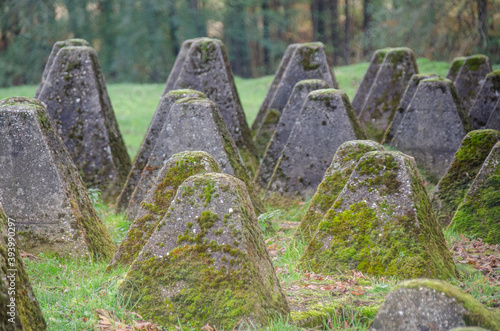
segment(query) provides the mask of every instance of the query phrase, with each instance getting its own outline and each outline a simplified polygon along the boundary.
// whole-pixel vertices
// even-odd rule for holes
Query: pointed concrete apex
[[[422,166],[427,172],[436,181],[443,176],[451,162],[455,153],[458,149],[466,133],[472,130],[472,125],[466,114],[453,84],[450,80],[437,77],[421,81],[396,133],[391,144],[397,149],[414,157],[418,165]]]
[[[490,244],[500,244],[500,224],[499,220],[500,210],[500,142],[494,146],[471,185],[463,201],[459,206],[449,226],[453,230],[462,233],[473,235]]]
[[[473,124],[476,129],[488,128],[493,129],[500,130],[500,125],[496,126],[491,125],[490,119],[494,112],[500,112],[500,70],[497,70],[486,75],[485,81],[482,85],[477,98],[474,103],[469,113],[469,116]]]
[[[275,192],[282,195],[307,197],[313,195],[331,161],[337,149],[342,143],[352,140],[365,139],[365,135],[360,127],[347,96],[343,91],[332,89],[323,89],[309,93],[279,160],[276,166],[268,187],[268,192]]]
[[[119,194],[131,167],[131,163],[113,111],[99,63],[96,51],[89,47],[80,47],[68,46],[62,48],[57,54],[46,81],[38,98],[45,103],[50,116],[54,123],[58,133],[62,138],[87,187],[101,189],[103,201],[114,201]]]
[[[236,88],[226,49],[220,40],[208,38],[197,38],[192,40],[188,40],[181,50],[179,62],[185,57],[181,70],[176,69],[169,78],[168,85],[172,85],[172,89],[191,89],[203,92],[209,99],[216,103],[230,133],[247,167],[254,173],[258,166],[257,151],[253,142],[251,135]],[[189,49],[186,55],[182,54],[189,45]],[[167,85],[164,94],[170,91]]]
[[[186,179],[192,175],[212,172],[222,172],[219,165],[207,152],[193,151],[188,151],[175,154],[169,159],[159,173],[153,188],[149,190],[146,197],[140,206],[137,216],[130,226],[127,234],[110,263],[108,269],[113,268],[116,264],[126,265],[130,265],[136,258],[167,211],[176,193],[178,188]]]
[[[409,81],[414,74],[418,74],[418,69],[414,52],[408,48],[392,48],[387,51],[384,59],[378,70],[377,74],[372,84],[358,117],[361,124],[369,138],[375,141],[382,141],[384,134],[391,122]]]
[[[301,260],[301,267],[308,268],[317,273],[337,273],[341,270],[357,270],[367,274],[386,277],[391,276],[404,279],[420,277],[445,278],[456,277],[455,265],[448,249],[440,226],[436,220],[416,165],[413,158],[398,152],[375,151],[367,153],[361,158],[346,184],[332,206],[318,226],[314,239],[310,241]]]
[[[337,150],[329,167],[326,171],[324,176],[315,194],[312,199],[308,209],[301,221],[300,225],[296,232],[295,237],[302,238],[305,242],[309,242],[314,236],[318,225],[331,207],[344,187],[351,174],[359,161],[367,152],[376,151],[383,151],[384,147],[378,143],[368,140],[355,140],[343,143]]]
[[[82,39],[68,39],[64,41],[59,41],[55,43],[50,54],[43,72],[41,84],[38,87],[34,97],[38,99],[39,95],[46,80],[53,64],[57,54],[60,49],[67,46],[85,46],[90,47],[90,44],[86,40]]]
[[[293,90],[280,118],[271,140],[267,147],[258,170],[256,177],[256,181],[261,187],[265,188],[269,182],[275,167],[279,159],[302,108],[302,107],[310,92],[321,89],[328,89],[329,85],[325,81],[312,79],[310,80],[304,80],[299,82],[294,86]],[[261,135],[256,138],[260,139]],[[271,111],[268,115],[272,113]]]
[[[280,74],[281,76],[279,83],[273,82],[264,102],[259,111],[252,127],[254,134],[254,140],[258,143],[256,147],[260,154],[262,155],[274,131],[272,128],[275,127],[289,99],[295,84],[302,80],[311,79],[319,79],[325,81],[330,88],[339,88],[331,67],[328,62],[325,47],[321,42],[314,42],[316,43],[294,44],[289,46],[290,51],[287,50],[280,66],[285,65],[285,68],[278,68],[275,80]],[[267,135],[267,139],[264,137],[258,137],[262,135]],[[276,116],[269,116],[274,112]]]
[[[123,281],[118,284],[118,291],[133,302],[137,302],[135,308],[141,315],[165,326],[174,326],[181,323],[198,329],[207,323],[219,329],[231,330],[240,322],[239,328],[244,329],[268,325],[270,318],[280,316],[286,319],[289,314],[289,309],[266,248],[249,195],[243,182],[227,174],[209,173],[190,177],[179,187],[168,212],[162,220],[141,252],[128,271]]]
[[[127,209],[131,197],[141,176],[143,170],[146,165],[151,153],[157,142],[161,131],[165,123],[168,113],[177,100],[189,97],[195,97],[206,98],[203,93],[193,90],[186,89],[188,90],[173,90],[161,97],[159,104],[151,121],[150,125],[135,159],[125,184],[116,202],[116,208],[118,212],[123,212]]]
[[[459,204],[462,202],[471,184],[480,170],[485,160],[496,143],[500,141],[500,132],[493,130],[476,130],[468,133],[463,140],[459,149],[455,154],[452,162],[446,173],[440,180],[436,188],[433,199],[433,207],[440,224],[448,225],[453,217]]]
[[[115,247],[110,236],[95,211],[88,197],[87,192],[76,168],[61,139],[54,130],[46,110],[38,100],[25,100],[18,104],[6,102],[0,108],[0,139],[2,146],[0,153],[0,197],[5,213],[16,222],[17,238],[17,248],[36,254],[43,252],[68,256],[83,257],[91,256],[96,259],[111,258],[115,251]]]
[[[385,134],[384,138],[383,143],[390,143],[398,129],[404,116],[406,110],[410,104],[414,96],[418,86],[421,81],[425,79],[439,77],[434,74],[416,74],[412,76],[398,107],[390,124]]]

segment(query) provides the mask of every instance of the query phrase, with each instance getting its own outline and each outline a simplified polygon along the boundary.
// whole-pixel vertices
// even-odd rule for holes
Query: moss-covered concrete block
[[[161,97],[159,104],[151,121],[150,125],[132,165],[130,172],[118,198],[117,197],[116,208],[118,212],[122,212],[126,210],[129,204],[130,199],[139,181],[143,170],[147,163],[153,149],[156,144],[161,131],[165,123],[168,114],[171,108],[177,100],[188,97],[198,97],[205,98],[204,94],[200,92],[187,89],[189,90],[176,90],[169,92]]]
[[[230,175],[211,173],[189,177],[178,189],[169,211],[162,220],[153,234],[118,286],[119,292],[137,303],[135,310],[143,316],[165,326],[186,325],[199,328],[207,323],[220,329],[230,330],[241,320],[240,329],[252,325],[267,325],[270,318],[288,317],[289,309],[270,260],[251,202],[244,183]]]
[[[408,48],[392,48],[387,51],[383,62],[380,66],[371,86],[361,110],[358,115],[359,120],[369,138],[378,142],[382,141],[385,132],[390,124],[410,79],[414,74],[418,74],[418,69],[414,52]]]
[[[361,158],[343,190],[318,226],[315,236],[309,243],[299,265],[315,272],[335,273],[339,270],[351,270],[355,269],[367,274],[381,276],[394,276],[400,278],[411,278],[420,277],[443,278],[455,277],[455,267],[440,226],[437,222],[417,168],[413,158],[398,152],[383,152],[378,151],[367,153]]]
[[[458,288],[443,281],[431,279],[415,279],[401,283],[386,299],[376,316],[369,330],[374,331],[382,330],[387,331],[444,330],[479,330],[483,328],[489,330],[500,330],[500,315],[487,308],[475,299]]]
[[[498,113],[500,106],[500,69],[487,74],[485,80],[480,89],[478,95],[471,108],[469,114],[469,116],[473,124],[476,129],[482,129],[487,127],[488,121],[496,108]],[[500,130],[500,127],[496,127],[488,126],[488,128]]]
[[[212,172],[221,172],[220,166],[208,153],[197,151],[189,151],[175,154],[168,160],[159,173],[153,187],[150,189],[140,207],[136,217],[130,226],[125,238],[121,243],[116,253],[108,266],[108,270],[118,264],[129,265],[133,262],[144,246],[160,221],[168,210],[178,188],[186,179],[192,175]]]
[[[318,225],[331,207],[344,187],[355,168],[358,162],[367,152],[384,150],[383,146],[373,141],[367,140],[355,140],[343,143],[337,150],[329,167],[326,171],[322,180],[315,194],[312,199],[308,209],[302,219],[299,227],[296,232],[296,237],[301,238],[308,243],[314,237]]]
[[[271,133],[272,137],[267,147],[256,175],[255,180],[261,187],[266,187],[273,173],[275,167],[287,142],[291,132],[299,115],[303,105],[309,93],[316,90],[329,88],[329,85],[323,80],[304,80],[299,82],[295,85],[281,116],[277,115],[278,122],[275,130]],[[267,115],[275,113],[270,111]],[[257,138],[258,140],[261,136],[260,134]],[[261,129],[260,133],[263,134]]]
[[[24,98],[23,103],[17,98],[4,100],[0,110],[0,139],[2,146],[0,153],[0,199],[7,215],[16,221],[18,248],[34,254],[42,252],[70,256],[90,256],[97,259],[106,259],[112,257],[116,249],[109,234],[96,213],[88,196],[87,191],[72,160],[61,139],[52,126],[52,121],[42,103],[35,99]]]
[[[103,200],[110,202],[115,200],[119,194],[131,167],[131,163],[113,111],[99,63],[96,51],[90,47],[78,46],[65,46],[58,51],[46,80],[37,98],[45,103],[50,116],[54,122],[57,132],[61,136],[87,187],[101,189]]]
[[[188,40],[183,46],[184,50],[189,46],[189,50],[185,56],[181,52],[179,61],[185,58],[176,78],[172,76],[179,69],[176,69],[167,82],[167,85],[173,84],[171,89],[191,89],[203,92],[209,99],[216,103],[231,135],[243,159],[249,170],[253,173],[257,170],[259,162],[256,149],[252,139],[250,130],[248,126],[235,84],[226,49],[222,42],[218,39],[202,38],[197,38],[192,40]],[[164,91],[164,94],[170,91],[167,86]],[[170,82],[175,79],[175,83]]]
[[[500,141],[492,149],[470,187],[463,201],[459,206],[449,226],[453,230],[458,232],[476,236],[491,244],[500,244]]]
[[[451,164],[446,173],[440,180],[434,193],[433,200],[433,207],[439,222],[444,225],[448,225],[453,217],[459,204],[462,202],[469,188],[495,144],[500,141],[500,132],[493,130],[475,130],[468,133],[463,140],[460,147],[456,153]]]
[[[453,84],[450,80],[442,78],[429,78],[421,81],[395,135],[391,144],[397,149],[414,157],[419,165],[423,167],[432,178],[437,181],[445,173],[461,143],[464,136],[473,128]]]
[[[46,330],[46,324],[38,302],[33,291],[23,262],[16,244],[15,230],[16,224],[15,220],[8,218],[4,212],[0,203],[0,308],[0,330],[5,331],[15,331],[19,330],[30,331],[42,331]]]
[[[85,46],[90,47],[90,45],[87,41],[83,39],[79,39],[75,38],[76,39],[68,39],[64,41],[59,41],[55,43],[52,49],[42,74],[42,80],[35,93],[34,98],[38,98],[38,97],[43,86],[44,85],[57,54],[60,49],[67,46]]]
[[[453,81],[464,107],[468,114],[485,80],[487,74],[491,72],[491,66],[488,57],[484,55],[473,55],[464,58],[462,57],[454,60],[450,69],[447,77]]]
[[[391,122],[385,133],[384,138],[382,143],[390,143],[398,129],[405,114],[406,110],[410,104],[414,96],[417,89],[419,83],[423,80],[429,78],[434,78],[439,76],[432,74],[414,74],[411,78],[406,89],[398,107],[395,112]]]
[[[387,53],[392,48],[386,48],[377,50],[373,53],[371,57],[369,66],[363,77],[363,78],[360,84],[352,101],[352,105],[354,110],[357,116],[361,112],[372,85],[381,66]]]
[[[323,89],[309,93],[288,140],[279,159],[267,188],[268,192],[275,192],[281,195],[311,197],[320,183],[326,170],[330,164],[337,148],[344,142],[352,140],[365,139],[365,135],[361,128],[353,111],[347,96],[343,91],[332,89]]]
[[[254,206],[259,213],[265,212],[261,200],[255,196],[252,182],[248,171],[223,120],[215,103],[206,98],[185,98],[177,101],[169,112],[165,120],[165,125],[160,133],[156,144],[141,175],[140,179],[131,197],[126,213],[132,219],[136,217],[141,203],[153,185],[159,172],[167,160],[173,155],[180,152],[194,150],[207,152],[219,163],[223,172],[237,177],[245,182],[251,195]]]
[[[319,79],[325,81],[330,88],[339,88],[331,67],[328,63],[325,47],[322,43],[316,42],[314,43],[294,44],[289,46],[275,77],[275,81],[279,78],[279,82],[274,82],[271,86],[263,103],[252,125],[252,130],[259,154],[262,156],[273,133],[277,122],[290,97],[295,84],[302,80],[311,79]],[[277,118],[275,122],[269,122],[268,113],[272,111],[276,112]]]

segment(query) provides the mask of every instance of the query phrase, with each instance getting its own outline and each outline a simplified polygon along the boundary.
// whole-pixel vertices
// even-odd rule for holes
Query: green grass
[[[343,329],[346,323],[353,330],[366,330],[383,299],[397,283],[396,279],[373,278],[362,279],[352,282],[353,275],[341,274],[314,282],[325,285],[337,282],[351,284],[346,293],[332,295],[329,291],[315,290],[305,286],[312,282],[306,277],[308,271],[297,269],[297,263],[307,244],[293,239],[293,224],[299,222],[308,205],[283,201],[278,204],[267,204],[268,211],[281,209],[270,221],[280,224],[292,224],[292,228],[282,227],[276,232],[266,233],[265,237],[267,246],[275,245],[277,254],[272,260],[278,271],[278,277],[292,306],[301,305],[319,314],[319,324],[326,328],[337,330]],[[60,259],[43,255],[32,261],[26,260],[27,269],[50,330],[97,330],[98,321],[97,310],[113,311],[116,319],[128,323],[141,319],[130,311],[135,303],[117,294],[117,281],[127,272],[125,268],[114,269],[111,273],[105,272],[106,264],[83,260]],[[163,89],[163,84],[109,84],[108,90],[122,134],[131,158],[136,154],[156,108]],[[253,121],[272,81],[272,75],[255,79],[236,78],[237,89],[249,124]],[[500,288],[490,285],[482,274],[477,270],[460,265],[460,278],[453,280],[454,284],[468,290],[470,294],[483,303],[490,303],[500,299]],[[351,101],[369,63],[334,68],[340,89],[346,91]],[[130,223],[123,215],[116,215],[110,206],[95,202],[97,210],[117,244],[123,239]],[[418,65],[421,73],[435,73],[445,77],[450,64],[443,62],[432,62],[426,59],[418,59]],[[21,86],[0,89],[0,99],[15,96],[33,96],[37,86]],[[265,330],[301,330],[289,320],[273,320]],[[457,234],[445,232],[448,241],[456,239]],[[358,287],[364,291],[363,295],[352,294]]]

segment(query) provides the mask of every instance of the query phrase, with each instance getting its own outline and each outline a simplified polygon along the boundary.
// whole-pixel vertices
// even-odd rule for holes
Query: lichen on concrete
[[[168,210],[179,186],[190,176],[197,174],[212,172],[221,172],[220,166],[208,153],[196,151],[190,152],[188,151],[175,154],[169,159],[159,173],[154,184],[141,204],[140,209],[136,217],[130,226],[126,236],[118,248],[116,253],[108,266],[108,270],[119,264],[126,265],[130,265],[138,255],[148,240],[158,224]]]
[[[318,225],[331,207],[344,187],[358,162],[365,153],[378,150],[383,152],[383,146],[375,142],[367,140],[356,140],[343,143],[337,150],[333,159],[314,195],[310,203],[308,210],[302,219],[299,227],[296,232],[295,236],[309,242],[314,236]]]
[[[440,180],[434,193],[433,200],[433,205],[439,224],[448,225],[453,217],[459,204],[462,202],[469,188],[495,144],[500,141],[500,131],[486,130],[471,131],[465,136],[446,173]]]
[[[318,231],[309,243],[300,263],[301,267],[316,272],[335,273],[339,270],[351,270],[355,269],[367,274],[381,276],[394,276],[400,278],[429,277],[436,278],[446,278],[455,277],[455,266],[446,245],[442,231],[436,220],[416,165],[413,158],[397,152],[368,152],[361,158],[343,190],[318,226]]]
[[[211,173],[189,177],[178,189],[169,211],[162,220],[142,251],[118,286],[119,292],[137,303],[134,309],[143,316],[165,326],[185,325],[189,323],[192,327],[199,328],[206,324],[228,330],[233,328],[240,320],[243,324],[239,327],[267,325],[270,318],[288,317],[289,309],[275,274],[248,194],[243,182],[229,175]]]

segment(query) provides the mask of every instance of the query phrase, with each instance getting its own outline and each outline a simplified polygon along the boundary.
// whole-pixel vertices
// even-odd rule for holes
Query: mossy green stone
[[[485,160],[496,143],[500,141],[500,132],[495,130],[486,130],[480,130],[470,131],[464,138],[460,147],[456,153],[451,164],[446,173],[439,182],[433,198],[433,205],[439,224],[448,225],[455,213],[458,206],[463,200],[473,180],[474,180]]]
[[[421,277],[444,278],[455,277],[455,266],[446,245],[442,231],[436,220],[416,165],[413,158],[397,152],[377,152],[367,153],[361,158],[346,185],[324,218],[319,224],[317,233],[310,242],[300,262],[301,267],[324,273],[335,273],[339,270],[350,270],[355,269],[371,275],[405,278]]]
[[[451,80],[454,81],[458,75],[466,59],[466,57],[458,57],[453,60],[446,78]]]
[[[244,183],[234,177],[224,174],[209,173],[189,177],[178,189],[169,211],[162,220],[142,251],[118,286],[119,292],[137,303],[134,309],[143,316],[165,326],[186,325],[199,328],[206,324],[230,331],[241,320],[242,327],[267,325],[271,318],[288,317],[289,309],[275,274]]]
[[[500,142],[495,144],[476,177],[472,183],[463,201],[459,206],[449,226],[452,230],[481,238],[486,242],[492,244],[500,244]]]
[[[197,151],[188,151],[175,154],[167,161],[165,165],[159,173],[155,183],[142,203],[136,218],[130,226],[126,236],[118,248],[116,253],[108,266],[108,270],[119,264],[126,265],[130,265],[138,255],[156,227],[158,223],[168,210],[179,186],[190,176],[197,174],[212,172],[221,172],[220,166],[208,153]]]
[[[295,236],[308,242],[313,238],[319,224],[329,209],[330,209],[347,182],[358,162],[365,153],[373,151],[384,151],[383,146],[375,142],[368,140],[356,140],[343,143],[337,150],[330,166],[326,171],[322,181],[313,197],[306,213],[302,219],[299,227],[296,232]]]

